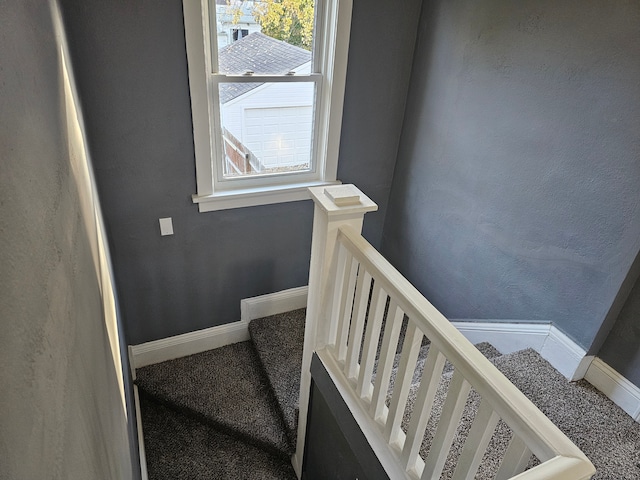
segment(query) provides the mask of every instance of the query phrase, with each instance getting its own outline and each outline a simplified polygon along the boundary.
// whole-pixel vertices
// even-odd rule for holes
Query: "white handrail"
[[[488,360],[409,282],[360,235],[348,228],[340,228],[336,240],[337,244],[343,246],[364,271],[374,279],[376,285],[385,291],[420,331],[428,337],[432,345],[437,348],[472,387],[527,446],[543,464],[515,478],[521,479],[538,478],[578,479],[589,478],[596,471],[584,454]]]
[[[517,432],[528,444],[535,444],[533,452],[540,460],[561,456],[586,458],[578,448],[480,352],[405,278],[361,236],[348,229],[340,229],[337,241],[346,247],[357,260],[381,284],[383,289],[394,299],[405,313],[443,354],[449,361],[472,385],[482,398],[488,399],[502,419],[513,428],[512,424],[521,424],[521,431]]]
[[[308,370],[312,353],[316,352],[391,479],[426,480],[440,477],[471,390],[480,396],[481,402],[462,450],[453,479],[473,479],[500,419],[510,427],[512,438],[494,478],[527,480],[540,479],[565,480],[587,480],[595,473],[594,467],[582,452],[488,360],[407,280],[360,235],[364,213],[375,210],[376,205],[352,185],[327,188],[319,187],[309,189],[315,204],[314,228],[301,387],[297,450],[294,459],[295,470],[300,474],[305,438],[310,376]],[[425,459],[419,454],[439,384],[446,358],[453,366],[453,373],[431,445]],[[430,345],[416,397],[406,430],[402,426],[409,393],[424,336],[429,339]],[[391,396],[387,395],[401,324],[408,320]],[[525,471],[532,454],[542,463]],[[378,364],[374,381],[372,375],[377,350]]]

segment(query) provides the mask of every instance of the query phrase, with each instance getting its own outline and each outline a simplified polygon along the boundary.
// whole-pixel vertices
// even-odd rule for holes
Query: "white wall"
[[[0,234],[0,317],[3,323],[0,341],[0,479],[135,479],[127,431],[127,418],[113,286],[99,208],[84,140],[81,112],[77,108],[73,79],[65,59],[65,41],[55,0],[50,1],[51,10],[37,0],[11,0],[0,3],[0,62],[2,73],[0,85]]]
[[[241,5],[242,10],[242,14],[235,24],[233,20],[232,10],[226,5],[216,5],[217,32],[218,44],[219,49],[233,42],[233,29],[240,29],[248,30],[248,34],[261,31],[261,27],[255,20],[252,13],[254,4],[254,1],[243,1]]]

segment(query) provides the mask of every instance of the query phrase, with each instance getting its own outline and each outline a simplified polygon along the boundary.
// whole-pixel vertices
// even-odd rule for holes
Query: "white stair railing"
[[[580,480],[591,478],[596,470],[583,453],[501,373],[432,305],[360,235],[364,212],[376,210],[376,205],[352,185],[310,188],[315,204],[314,227],[303,362],[297,447],[294,463],[297,473],[301,473],[310,383],[309,365],[314,352],[318,355],[390,478],[419,479],[439,479],[454,441],[463,442],[453,475],[454,479],[474,479],[500,420],[509,427],[512,437],[497,463],[493,478]],[[429,449],[423,458],[420,453],[429,418],[436,413],[433,409],[446,361],[454,368]],[[480,399],[466,438],[454,437],[472,390]],[[412,385],[424,336],[430,340],[430,346],[418,384]],[[404,321],[406,328],[393,386],[389,388],[394,361]],[[411,388],[415,393],[412,412],[406,411]],[[533,454],[540,464],[526,470]]]

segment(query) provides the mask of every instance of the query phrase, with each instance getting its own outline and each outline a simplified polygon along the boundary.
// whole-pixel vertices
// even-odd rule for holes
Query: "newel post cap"
[[[378,205],[374,202],[353,184],[345,184],[339,185],[312,187],[308,188],[312,198],[316,205],[326,212],[328,216],[339,215],[365,213],[378,210]]]

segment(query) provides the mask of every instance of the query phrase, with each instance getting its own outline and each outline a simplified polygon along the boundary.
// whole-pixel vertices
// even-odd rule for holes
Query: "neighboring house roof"
[[[240,75],[250,71],[257,75],[283,75],[311,61],[311,52],[304,49],[270,37],[259,32],[255,32],[220,49],[218,56],[220,73]],[[221,83],[220,88],[220,102],[223,104],[263,84],[259,83]]]

